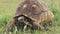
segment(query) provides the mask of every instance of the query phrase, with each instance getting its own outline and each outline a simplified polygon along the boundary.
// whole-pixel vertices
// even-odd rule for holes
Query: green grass
[[[0,32],[3,31],[2,29],[13,16],[15,12],[17,7],[18,7],[19,3],[20,3],[24,0],[0,0]],[[50,28],[48,28],[52,30],[50,31],[39,31],[37,30],[33,33],[36,34],[60,34],[60,0],[41,0],[44,2],[48,5],[49,9],[53,12],[55,17],[55,21],[57,26]],[[15,30],[14,33],[15,34]],[[20,32],[21,32],[21,31],[20,30]]]

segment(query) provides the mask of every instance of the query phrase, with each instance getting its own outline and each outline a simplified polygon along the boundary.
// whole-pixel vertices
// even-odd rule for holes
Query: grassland
[[[16,10],[16,9],[18,6],[23,0],[0,0],[0,34],[2,30],[3,32],[2,27],[3,29],[5,25],[6,27],[7,22],[12,18]],[[48,5],[49,8],[53,13],[55,17],[55,20],[56,26],[55,26],[51,28],[48,28],[52,30],[50,31],[37,31],[37,30],[33,33],[36,34],[60,34],[60,0],[41,0],[44,2]]]

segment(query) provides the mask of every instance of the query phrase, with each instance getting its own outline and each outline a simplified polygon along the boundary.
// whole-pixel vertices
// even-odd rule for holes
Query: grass
[[[19,3],[21,3],[23,0],[0,0],[0,32],[3,31],[2,29],[4,26],[6,26],[7,23],[13,16],[16,10],[16,8],[18,7]],[[38,30],[34,31],[34,34],[60,34],[60,15],[59,15],[60,14],[60,0],[41,0],[46,3],[51,11],[54,13],[54,16],[55,16],[55,22],[56,22],[56,26],[53,27],[48,29],[51,29],[52,31],[38,31]],[[16,34],[16,33],[13,33]],[[14,32],[15,32],[15,31]],[[20,31],[21,32],[21,31]],[[21,34],[22,34],[22,33]]]

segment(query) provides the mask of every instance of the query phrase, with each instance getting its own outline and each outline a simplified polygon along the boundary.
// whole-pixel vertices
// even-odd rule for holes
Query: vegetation
[[[3,32],[3,27],[5,30],[4,26],[5,27],[7,23],[13,16],[15,12],[17,7],[23,0],[0,0],[0,34],[2,30]],[[48,5],[49,8],[53,13],[55,17],[55,22],[56,26],[50,27],[48,28],[52,31],[42,31],[36,30],[35,29],[34,34],[60,34],[60,15],[59,17],[60,11],[60,7],[59,9],[60,5],[60,0],[41,0],[44,2]],[[15,32],[14,30],[14,34],[17,34]],[[31,32],[26,33],[29,34]],[[20,33],[22,34],[21,30]]]

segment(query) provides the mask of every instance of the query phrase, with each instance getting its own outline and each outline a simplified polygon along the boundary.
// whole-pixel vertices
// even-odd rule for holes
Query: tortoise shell
[[[26,16],[32,19],[33,20],[38,21],[40,17],[39,17],[43,12],[47,12],[48,10],[48,9],[45,4],[41,3],[42,2],[38,3],[40,2],[33,0],[25,0],[25,1],[21,3],[17,9],[17,10],[14,17],[16,17],[22,15]]]

